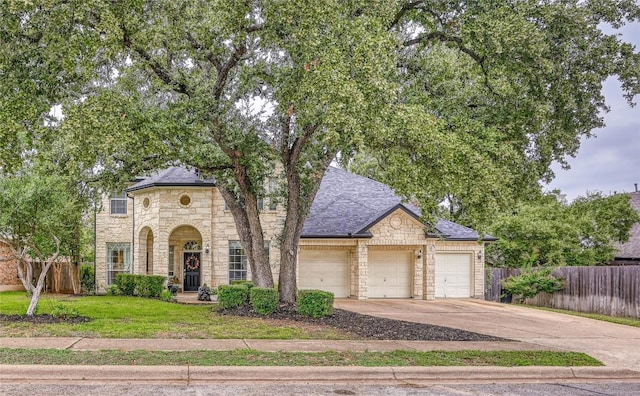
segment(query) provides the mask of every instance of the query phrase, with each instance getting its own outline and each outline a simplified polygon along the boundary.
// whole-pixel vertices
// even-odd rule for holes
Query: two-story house
[[[387,185],[332,167],[326,173],[303,229],[298,253],[298,288],[303,289],[319,289],[333,292],[337,298],[415,298],[419,299],[484,297],[484,242],[494,239],[487,236],[482,238],[473,230],[446,220],[438,220],[433,233],[426,232],[418,208],[403,202]],[[252,279],[235,226],[234,220],[213,180],[202,180],[196,172],[178,167],[172,167],[131,185],[125,192],[105,197],[103,208],[96,216],[96,274],[98,291],[103,293],[119,273],[153,274],[165,276],[180,286],[183,291],[196,291],[204,282],[215,288],[236,279]],[[278,275],[279,251],[277,239],[284,212],[278,204],[264,200],[261,215],[269,257],[275,280]]]

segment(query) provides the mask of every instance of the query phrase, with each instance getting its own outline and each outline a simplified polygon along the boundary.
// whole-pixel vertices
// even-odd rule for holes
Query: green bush
[[[106,292],[107,295],[110,296],[119,296],[123,295],[123,293],[117,284],[113,284],[109,286],[108,285]]]
[[[223,309],[228,309],[232,308],[241,307],[245,305],[249,302],[249,290],[247,286],[243,284],[238,285],[221,285],[218,289],[218,301]]]
[[[523,269],[520,275],[514,276],[501,280],[502,288],[517,298],[517,302],[522,302],[527,298],[531,298],[536,296],[542,292],[552,293],[564,289],[565,283],[562,278],[558,278],[553,275],[554,268],[542,268],[537,270]]]
[[[127,274],[118,274],[116,277],[116,284],[120,290],[123,295],[133,296],[135,291],[136,285],[136,275],[125,273]]]
[[[116,277],[116,283],[121,295],[133,296],[136,295],[140,297],[151,298],[158,298],[164,289],[164,285],[166,278],[162,276],[150,275],[118,274]]]
[[[152,275],[136,275],[135,279],[136,287],[135,286],[136,293],[139,297],[152,298],[159,297],[161,293],[164,289],[164,283],[166,278],[162,276]]]
[[[163,290],[160,294],[160,300],[167,302],[172,302],[173,300],[173,296],[169,290]]]
[[[315,290],[300,290],[298,293],[298,312],[302,315],[318,318],[332,315],[333,309],[334,294],[330,292]]]
[[[230,284],[233,285],[242,285],[246,286],[249,290],[254,286],[253,282],[249,280],[232,280]]]
[[[54,318],[68,319],[75,318],[79,316],[79,312],[74,308],[61,302],[51,302],[51,309],[50,313]]]
[[[93,265],[85,264],[81,264],[79,270],[81,287],[84,292],[91,294],[95,292],[95,270]]]
[[[279,298],[279,294],[277,289],[271,288],[265,288],[253,287],[250,291],[250,301],[253,308],[256,312],[262,315],[269,315],[275,312],[275,311],[278,306]]]

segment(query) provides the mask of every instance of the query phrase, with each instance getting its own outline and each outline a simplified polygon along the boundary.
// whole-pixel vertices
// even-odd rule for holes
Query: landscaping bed
[[[249,306],[219,311],[221,315],[261,318],[265,318],[329,326],[353,333],[364,339],[387,340],[433,341],[510,341],[506,339],[442,326],[396,320],[365,315],[350,311],[338,309],[333,309],[333,315],[322,318],[312,318],[298,314],[293,305],[280,305],[274,314],[265,317],[253,312]]]

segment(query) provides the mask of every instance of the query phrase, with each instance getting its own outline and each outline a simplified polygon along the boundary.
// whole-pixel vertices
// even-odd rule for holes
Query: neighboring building
[[[484,297],[484,242],[495,239],[490,237],[479,238],[475,231],[446,220],[439,220],[435,227],[436,233],[427,233],[419,218],[419,210],[410,204],[405,204],[384,184],[331,167],[326,173],[303,229],[298,256],[298,288],[303,289],[320,289],[333,292],[337,298],[415,298],[419,299]],[[233,218],[213,180],[202,180],[196,173],[182,168],[172,167],[129,187],[126,194],[115,194],[106,198],[96,220],[96,274],[98,290],[104,292],[119,272],[162,275],[178,283],[184,291],[195,291],[203,282],[215,288],[236,279],[250,279],[251,275],[240,243]],[[281,207],[273,202],[264,202],[261,216],[270,263],[276,280],[279,261],[277,236],[285,214]]]
[[[17,260],[8,260],[6,261],[0,260],[0,292],[5,291],[25,291],[24,287],[18,277]],[[5,259],[12,256],[11,255],[9,246],[3,243],[0,243],[0,259]]]
[[[623,244],[618,244],[615,258],[611,264],[614,265],[640,265],[640,223],[635,223],[631,228],[629,241]],[[633,208],[640,213],[640,191],[637,191],[637,183],[636,185],[636,191],[631,193],[630,194],[630,203]]]

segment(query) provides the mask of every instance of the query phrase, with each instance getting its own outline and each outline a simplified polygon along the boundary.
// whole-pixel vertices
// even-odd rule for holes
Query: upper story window
[[[127,198],[126,194],[123,190],[122,192],[112,192],[110,199],[110,215],[127,215]]]
[[[269,178],[268,187],[268,192],[270,197],[269,202],[269,210],[277,210],[277,202],[276,195],[278,188],[278,180],[275,178]]]

